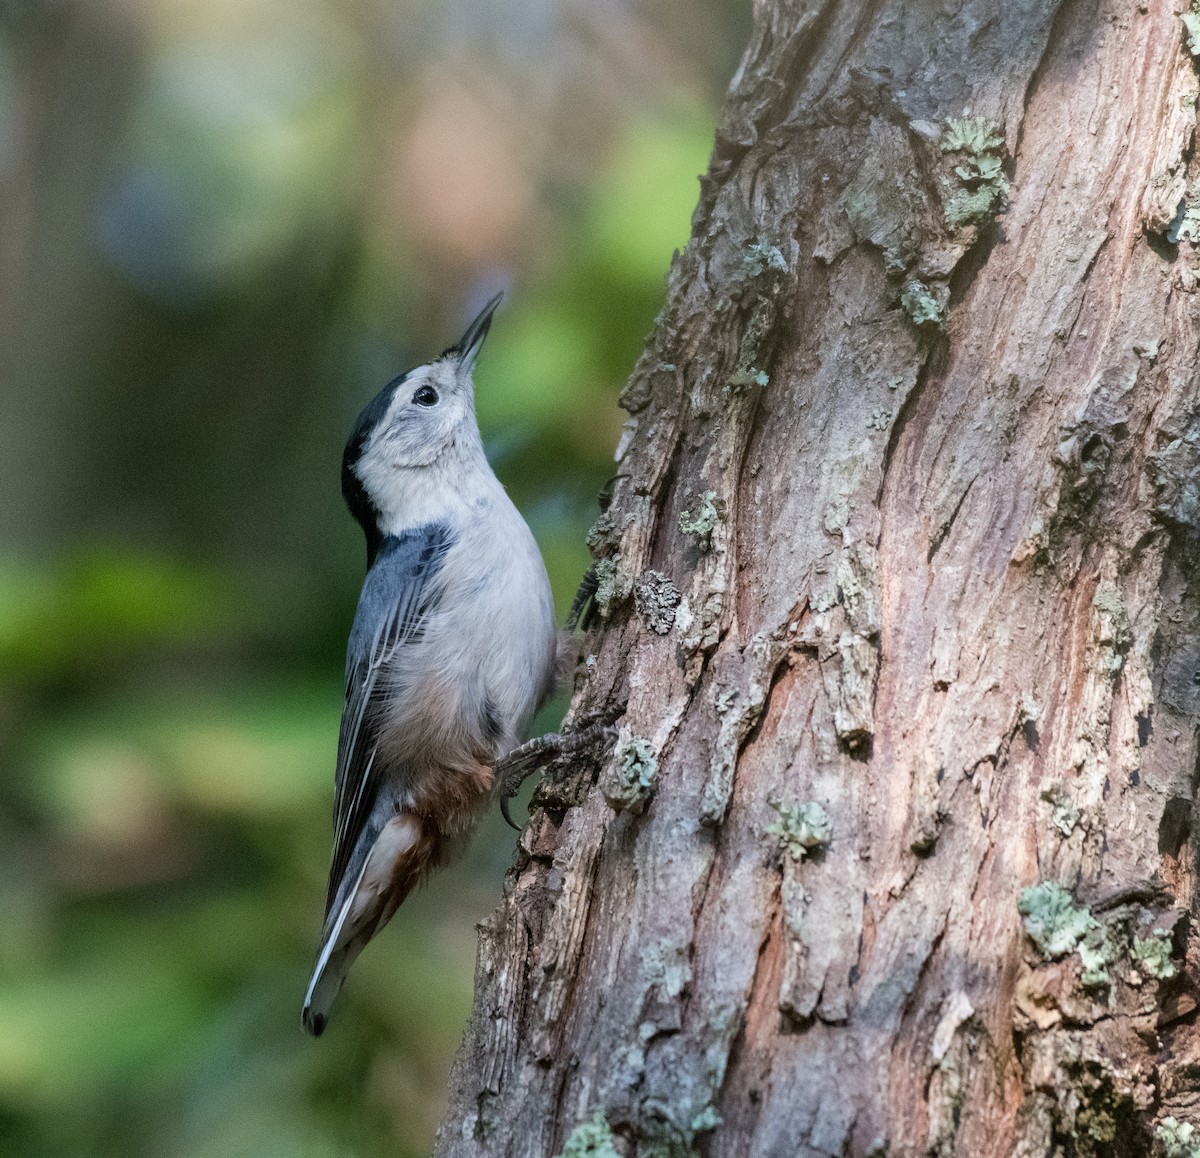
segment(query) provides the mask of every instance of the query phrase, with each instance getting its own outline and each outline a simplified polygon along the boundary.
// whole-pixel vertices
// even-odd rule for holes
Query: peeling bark
[[[1164,1118],[1200,1122],[1194,822],[1200,713],[1200,163],[1193,158],[1197,73],[1177,4],[1034,0],[939,5],[892,0],[765,2],[720,123],[688,246],[674,261],[659,323],[621,398],[629,417],[612,501],[593,534],[603,616],[577,680],[574,713],[625,703],[620,742],[604,767],[559,767],[540,786],[501,907],[481,931],[474,1015],[456,1065],[439,1155],[552,1156],[599,1111],[617,1153],[634,1155],[1151,1155]],[[827,839],[785,839],[813,804],[829,819]]]

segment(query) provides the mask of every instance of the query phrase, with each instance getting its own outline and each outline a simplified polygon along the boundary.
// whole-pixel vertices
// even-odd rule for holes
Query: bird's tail
[[[372,937],[385,925],[429,865],[439,842],[434,826],[411,812],[399,812],[384,824],[371,844],[352,887],[337,897],[328,914],[321,947],[304,1001],[302,1020],[305,1029],[314,1037],[323,1033],[331,1007],[352,964]]]

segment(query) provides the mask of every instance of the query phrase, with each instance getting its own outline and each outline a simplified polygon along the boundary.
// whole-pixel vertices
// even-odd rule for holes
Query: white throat
[[[404,467],[387,462],[383,456],[369,451],[357,463],[356,472],[379,513],[379,530],[386,536],[429,523],[451,520],[489,501],[501,487],[486,459],[477,432],[471,431],[459,438],[430,464]]]

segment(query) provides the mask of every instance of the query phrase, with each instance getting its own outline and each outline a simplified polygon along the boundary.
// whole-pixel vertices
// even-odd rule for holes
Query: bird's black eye
[[[426,407],[430,407],[437,404],[439,400],[439,396],[436,390],[432,386],[425,385],[416,391],[413,396],[412,401],[416,404]]]

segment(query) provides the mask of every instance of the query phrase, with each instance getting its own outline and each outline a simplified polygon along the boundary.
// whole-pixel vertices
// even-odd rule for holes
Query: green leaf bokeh
[[[417,1155],[428,1153],[444,1104],[446,1075],[470,1006],[476,923],[495,906],[515,839],[494,815],[460,860],[409,901],[358,963],[320,1042],[302,1036],[298,1016],[323,906],[344,643],[364,565],[361,539],[340,505],[337,465],[352,418],[389,377],[449,344],[472,304],[498,280],[510,288],[477,370],[478,410],[488,452],[542,544],[561,616],[588,561],[584,541],[623,421],[615,399],[654,323],[673,249],[685,244],[721,87],[732,69],[749,15],[733,3],[630,5],[628,26],[591,29],[515,4],[509,28],[478,30],[482,8],[423,4],[161,0],[135,7],[111,1],[90,6],[29,5],[0,22],[0,171],[17,194],[0,257],[0,357],[0,810],[0,1154],[29,1158]],[[560,697],[536,723],[552,729],[566,704]]]

